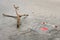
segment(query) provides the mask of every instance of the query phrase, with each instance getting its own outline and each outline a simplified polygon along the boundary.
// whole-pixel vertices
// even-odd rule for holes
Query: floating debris
[[[37,26],[33,25],[33,27],[31,29],[41,34],[48,34],[46,35],[50,34],[48,35],[52,34],[49,32],[52,30],[54,30],[58,27],[54,25],[54,26],[51,24],[45,23],[47,22],[41,22],[43,23]]]

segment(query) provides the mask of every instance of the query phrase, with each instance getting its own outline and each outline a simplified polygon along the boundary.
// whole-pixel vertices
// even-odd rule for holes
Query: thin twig
[[[17,18],[17,16],[8,15],[6,14],[1,14],[4,16],[8,17]],[[28,14],[23,14],[25,15],[19,15],[19,17],[26,16],[28,16]]]
[[[13,16],[5,14],[1,14],[4,16],[8,17],[17,18],[17,16]]]
[[[19,28],[20,24],[20,18],[21,18],[17,11],[18,9],[19,8],[15,6],[15,5],[13,5],[15,9],[17,17],[17,28]]]
[[[14,5],[13,5],[15,9],[16,15],[18,16],[13,16],[5,14],[3,14],[3,16],[15,18],[17,18],[17,27],[18,29],[21,24],[20,20],[22,19],[19,19],[23,16],[28,16],[28,14],[20,15],[19,15],[17,11],[20,10],[18,8],[20,7],[18,7]]]

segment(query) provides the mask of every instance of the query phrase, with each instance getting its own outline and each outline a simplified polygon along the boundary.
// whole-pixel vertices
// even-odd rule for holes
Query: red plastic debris
[[[45,27],[41,28],[40,29],[40,30],[45,31],[47,31],[49,29]]]

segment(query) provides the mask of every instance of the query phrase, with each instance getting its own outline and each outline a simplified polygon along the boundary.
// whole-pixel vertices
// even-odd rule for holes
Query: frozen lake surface
[[[52,29],[52,27],[48,27],[50,31],[51,30],[51,35],[47,35],[47,34],[42,34],[43,32],[41,32],[41,34],[38,33],[38,32],[35,31],[32,31],[27,33],[23,33],[27,31],[30,31],[29,29],[34,26],[34,27],[38,27],[42,25],[39,25],[40,23],[42,23],[42,22],[47,22],[48,24],[51,24],[51,25],[57,25],[59,27],[57,29],[60,30],[60,0],[0,0],[0,40],[60,40],[60,31],[57,31],[57,30],[51,30]],[[16,14],[13,7],[13,4],[15,4],[21,8],[19,8],[20,10],[19,10],[19,14],[28,14],[29,16],[26,17],[23,17],[21,18],[21,25],[19,30],[16,27],[17,24],[16,24],[17,22],[16,22],[16,19],[10,17],[6,17],[2,15],[4,12],[5,14],[13,15],[13,16],[16,16]],[[54,29],[54,28],[53,29]]]

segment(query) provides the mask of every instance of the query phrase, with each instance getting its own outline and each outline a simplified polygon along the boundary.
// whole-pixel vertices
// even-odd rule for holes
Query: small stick
[[[1,14],[4,16],[8,17],[17,18],[17,16],[13,16],[5,14]]]
[[[30,16],[27,14],[23,14],[25,15],[19,15],[22,16]]]
[[[20,18],[18,14],[17,16],[17,28],[19,28],[20,24]]]
[[[18,16],[10,16],[12,15],[3,14],[3,16],[12,17],[13,18],[17,18],[17,27],[18,29],[21,24],[20,20],[22,19],[19,19],[23,16],[28,16],[28,14],[20,15],[18,14],[17,10],[20,10],[18,8],[20,7],[15,7],[17,6],[13,5],[15,9],[16,15]]]
[[[15,9],[17,16],[17,28],[19,28],[20,24],[20,20],[21,16],[19,15],[17,11],[19,7],[17,7],[14,5],[13,5]]]
[[[17,13],[16,12],[17,16],[13,16],[5,14],[3,14],[3,16],[15,18],[17,18],[17,28],[19,28],[20,24],[20,18],[23,16],[28,16],[28,14],[20,15]]]
[[[1,14],[4,16],[8,17],[17,18],[17,16],[13,16],[5,14]],[[25,15],[19,15],[19,17],[26,16],[28,16],[28,14],[23,14]]]
[[[23,15],[19,15],[17,11],[19,7],[17,7],[14,5],[13,5],[15,9],[17,17],[17,27],[18,29],[21,24],[20,20],[22,19],[19,19],[23,16],[29,16],[25,14]]]

